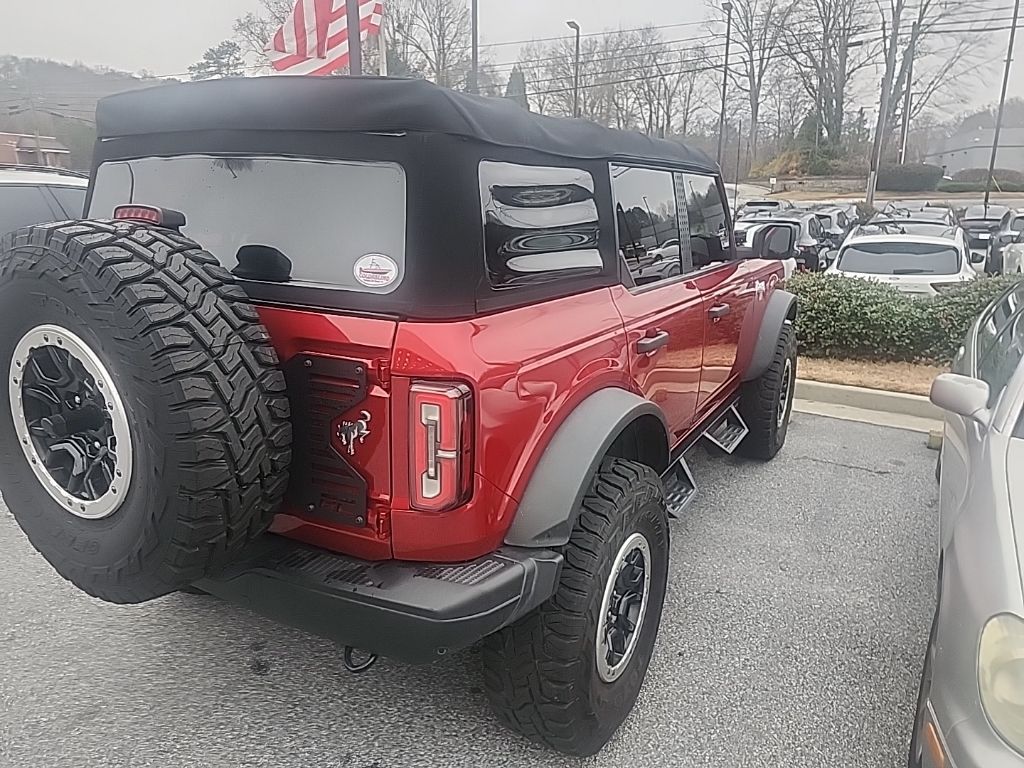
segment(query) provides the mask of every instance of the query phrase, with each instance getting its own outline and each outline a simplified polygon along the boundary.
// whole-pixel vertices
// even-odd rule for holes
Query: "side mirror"
[[[988,383],[976,379],[958,374],[947,373],[939,375],[933,382],[930,397],[932,403],[942,409],[976,422],[979,426],[987,428],[992,417],[988,406],[990,391]]]
[[[970,255],[970,262],[973,264],[983,264],[986,260],[986,256],[984,253],[976,252],[972,251]]]
[[[758,229],[753,236],[751,245],[752,257],[760,259],[781,260],[792,258],[796,239],[795,228],[787,225],[770,225]]]

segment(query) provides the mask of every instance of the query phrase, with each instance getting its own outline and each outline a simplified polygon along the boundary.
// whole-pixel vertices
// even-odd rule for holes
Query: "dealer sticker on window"
[[[374,288],[386,287],[394,283],[398,276],[398,265],[394,260],[383,254],[373,253],[362,256],[354,265],[354,276],[359,283],[367,287]]]

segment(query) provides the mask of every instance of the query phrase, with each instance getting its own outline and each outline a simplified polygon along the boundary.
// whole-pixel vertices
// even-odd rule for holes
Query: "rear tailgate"
[[[398,322],[387,318],[358,317],[264,306],[259,308],[261,320],[267,326],[286,375],[294,429],[291,480],[285,506],[271,530],[306,542],[368,559],[391,558],[389,512],[391,496],[390,397],[388,386],[391,353]]]

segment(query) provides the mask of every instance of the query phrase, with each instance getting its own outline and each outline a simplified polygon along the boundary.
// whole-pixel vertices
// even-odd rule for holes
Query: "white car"
[[[965,233],[956,229],[954,234],[944,237],[898,234],[865,235],[852,237],[845,242],[836,259],[828,269],[828,273],[886,283],[907,294],[915,296],[934,296],[940,292],[981,277],[974,265],[980,258],[971,253]]]
[[[88,178],[67,171],[3,165],[0,169],[0,235],[30,225],[79,218],[83,216]]]
[[[1020,232],[1012,243],[1004,246],[1002,250],[1002,274],[1021,274],[1024,270],[1024,232]]]
[[[680,241],[676,238],[667,240],[656,248],[652,250],[647,254],[655,260],[666,259],[664,258],[674,259],[678,259],[680,255]]]

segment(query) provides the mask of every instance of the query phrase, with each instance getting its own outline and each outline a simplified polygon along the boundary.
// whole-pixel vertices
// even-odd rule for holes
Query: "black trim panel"
[[[198,587],[214,595],[281,622],[326,637],[330,640],[411,663],[428,663],[451,651],[466,647],[522,617],[552,596],[558,584],[563,558],[553,551],[504,548],[471,562],[458,564],[432,564],[389,561],[373,562],[346,557],[269,534],[259,538],[222,576],[197,582]]]

